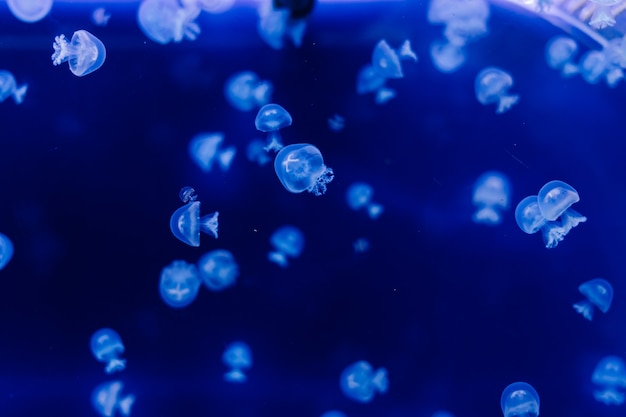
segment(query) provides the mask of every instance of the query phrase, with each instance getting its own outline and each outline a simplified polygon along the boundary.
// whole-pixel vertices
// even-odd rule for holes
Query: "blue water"
[[[147,39],[135,24],[137,3],[107,6],[113,15],[107,27],[96,27],[89,18],[93,5],[57,4],[47,18],[33,25],[19,22],[0,4],[0,64],[30,89],[19,107],[9,99],[1,105],[0,162],[0,231],[12,239],[16,254],[0,275],[4,297],[0,305],[0,413],[4,416],[97,416],[90,403],[91,390],[103,382],[119,379],[136,397],[131,416],[174,417],[207,415],[227,417],[316,416],[334,408],[351,417],[428,417],[443,408],[460,417],[500,416],[500,393],[510,382],[528,381],[541,396],[541,415],[576,417],[623,415],[623,407],[609,407],[593,400],[591,374],[602,356],[626,354],[625,314],[626,152],[623,132],[624,86],[589,85],[580,78],[564,79],[544,63],[543,45],[562,30],[534,17],[491,6],[490,35],[468,46],[468,61],[456,74],[439,74],[429,61],[428,46],[442,31],[426,21],[427,1],[318,4],[310,18],[302,47],[273,50],[257,36],[255,8],[243,5],[221,15],[201,14],[198,21],[203,30],[197,41],[162,46]],[[238,112],[224,100],[223,85],[231,74],[249,69],[274,83],[273,101],[289,110],[294,124],[281,132],[285,143],[314,143],[336,175],[323,196],[285,191],[269,164],[261,168],[245,159],[245,146],[253,137],[265,137],[254,127],[255,112]],[[581,196],[575,208],[589,218],[554,249],[545,249],[540,236],[523,234],[513,219],[515,204],[553,178],[572,184]],[[205,252],[220,248],[233,252],[241,272],[236,286],[215,294],[203,288],[191,306],[175,311],[160,299],[158,285],[161,269],[176,259],[196,262]],[[355,94],[356,75],[381,37],[396,45],[409,38],[420,62],[404,64],[405,78],[388,82],[398,97],[378,106],[371,95]],[[207,211],[220,210],[219,240],[202,235],[200,248],[189,247],[172,236],[168,226],[182,186],[193,186]],[[107,59],[101,69],[81,79],[50,62],[54,35],[87,29],[107,46]],[[500,225],[492,227],[472,223],[472,183],[486,170],[500,170],[512,180],[511,204]],[[340,392],[339,376],[345,367],[361,359],[388,370],[389,390],[368,404],[355,403]],[[502,116],[477,102],[473,88],[475,75],[489,64],[508,69],[521,102]],[[187,155],[188,140],[201,131],[224,133],[226,143],[239,149],[230,170],[203,173]],[[103,326],[117,330],[125,344],[126,371],[108,377],[88,349],[92,333]],[[596,276],[610,280],[616,293],[610,311],[588,323],[570,307],[581,298],[577,286]],[[284,269],[266,260],[271,233],[286,223],[301,228],[307,241],[301,256]],[[250,346],[255,360],[244,384],[224,383],[221,356],[228,343],[241,340]],[[344,193],[356,180],[370,183],[385,212],[376,220],[348,208]],[[329,131],[327,119],[337,113],[345,118],[345,130]],[[369,251],[355,254],[352,244],[360,236],[370,240]]]

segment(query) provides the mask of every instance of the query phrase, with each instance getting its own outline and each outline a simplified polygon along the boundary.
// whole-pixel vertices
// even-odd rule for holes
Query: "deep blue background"
[[[201,35],[196,41],[162,46],[147,40],[135,23],[136,4],[108,7],[113,15],[107,27],[95,27],[89,19],[93,5],[58,4],[41,23],[22,24],[0,3],[0,66],[30,86],[22,106],[8,100],[0,105],[0,228],[15,244],[15,257],[0,274],[0,413],[4,416],[91,416],[90,393],[97,384],[110,379],[88,349],[89,336],[99,327],[115,327],[126,345],[127,370],[114,376],[125,382],[125,391],[137,395],[132,417],[236,416],[314,416],[338,408],[351,417],[430,416],[436,409],[448,409],[460,417],[501,416],[499,397],[504,386],[519,379],[533,384],[541,398],[541,415],[577,417],[623,415],[623,409],[594,402],[590,377],[597,362],[607,354],[625,355],[625,185],[624,86],[589,85],[579,78],[564,80],[544,63],[543,45],[560,30],[541,20],[491,6],[490,36],[468,46],[468,64],[450,76],[434,70],[427,49],[443,30],[426,22],[427,2],[408,2],[319,4],[310,20],[302,47],[274,51],[256,34],[256,9],[245,5],[221,15],[200,15]],[[258,134],[254,126],[255,112],[241,113],[227,104],[222,91],[226,78],[240,70],[252,70],[275,84],[273,100],[289,110],[295,122],[282,132],[286,143],[315,143],[337,175],[326,195],[290,194],[281,185],[270,166],[260,167],[245,160],[245,145]],[[218,294],[202,289],[192,306],[179,311],[167,307],[158,296],[159,271],[176,258],[194,263],[204,252],[218,248],[233,251],[242,272],[236,287]],[[575,208],[589,218],[554,249],[546,250],[540,236],[523,234],[512,217],[516,203],[554,178],[575,186],[582,198]],[[381,37],[396,45],[409,38],[420,59],[417,64],[405,63],[405,79],[388,81],[399,95],[382,107],[355,92],[355,76]],[[206,211],[220,210],[220,240],[203,236],[201,248],[189,248],[174,238],[168,228],[170,214],[180,205],[178,190],[188,184],[196,189]],[[72,75],[66,64],[55,68],[50,61],[54,36],[82,29],[92,32],[108,47],[105,66],[82,79]],[[512,206],[499,227],[472,224],[471,191],[476,177],[494,168],[512,179]],[[341,394],[337,378],[346,365],[362,359],[389,369],[390,391],[367,405],[354,403]],[[475,101],[474,75],[490,64],[510,71],[521,102],[502,116]],[[239,151],[229,172],[202,173],[187,155],[188,140],[200,131],[221,131]],[[571,309],[579,284],[598,275],[611,281],[616,292],[611,310],[588,323]],[[303,255],[284,270],[266,260],[271,232],[287,222],[301,228],[307,237]],[[225,384],[220,356],[226,343],[242,339],[252,346],[255,362],[245,385]],[[343,194],[356,180],[370,182],[386,212],[376,221],[349,210]],[[329,131],[326,120],[336,112],[347,119],[344,131]],[[351,243],[360,236],[370,239],[370,252],[355,255]]]

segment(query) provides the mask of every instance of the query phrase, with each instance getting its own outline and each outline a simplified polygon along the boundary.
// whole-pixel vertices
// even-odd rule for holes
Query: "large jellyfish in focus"
[[[171,42],[180,42],[184,39],[195,40],[201,31],[200,27],[195,21],[201,11],[200,7],[195,2],[171,0],[144,0],[139,7],[137,16],[139,27],[148,38],[155,42],[162,44],[167,44]]]
[[[230,368],[230,371],[224,374],[224,380],[228,382],[241,383],[246,381],[247,377],[243,370],[249,369],[252,365],[252,355],[250,347],[246,343],[240,342],[233,342],[227,346],[222,356],[222,360],[225,365]]]
[[[518,417],[522,416],[527,417],[536,417],[539,415],[540,407],[540,402],[539,397],[535,389],[529,384],[525,382],[516,382],[509,385],[503,390],[500,403],[503,414],[504,417]]]
[[[307,190],[317,196],[324,194],[327,188],[326,184],[330,183],[334,179],[334,174],[332,168],[325,166],[322,155],[318,148],[308,143],[302,143],[289,145],[281,149],[276,156],[274,163],[274,167],[276,174],[287,191],[294,193],[300,193]]]
[[[513,85],[513,79],[511,75],[503,70],[495,67],[488,67],[480,71],[475,80],[475,92],[477,100],[484,105],[497,103],[497,108],[496,113],[501,114],[507,111],[519,101],[519,95],[509,94],[508,91]]]
[[[494,171],[490,171],[481,175],[477,180],[474,186],[473,203],[478,209],[473,216],[473,222],[494,225],[501,223],[501,211],[505,210],[509,207],[510,191],[510,183],[508,179],[504,174]]]
[[[574,304],[573,308],[586,319],[592,321],[594,310],[595,307],[603,313],[606,313],[609,309],[611,305],[613,297],[613,287],[609,282],[601,278],[596,278],[585,282],[579,286],[579,292],[584,295],[586,299]]]
[[[81,77],[89,74],[95,71],[101,67],[105,61],[106,55],[106,50],[104,44],[96,37],[87,31],[83,30],[77,30],[73,35],[69,42],[63,34],[56,36],[53,44],[54,52],[51,57],[54,66],[59,65],[64,62],[68,61],[71,72],[75,75]]]
[[[358,361],[344,369],[340,377],[340,387],[345,396],[353,400],[364,403],[371,402],[376,392],[383,394],[387,392],[389,383],[387,375],[387,371],[384,367],[376,370],[366,361]]]
[[[39,21],[48,15],[53,5],[53,0],[7,0],[7,5],[12,14],[18,19],[27,23],[33,23]]]
[[[599,362],[594,371],[592,377],[592,382],[599,387],[593,393],[595,399],[607,405],[619,405],[623,404],[625,400],[626,380],[626,365],[621,357],[613,356],[606,356]]]
[[[90,340],[90,344],[91,350],[94,356],[98,361],[106,363],[105,372],[108,374],[118,371],[124,370],[126,366],[126,360],[119,358],[125,349],[120,336],[115,330],[108,328],[103,328],[94,332]]]

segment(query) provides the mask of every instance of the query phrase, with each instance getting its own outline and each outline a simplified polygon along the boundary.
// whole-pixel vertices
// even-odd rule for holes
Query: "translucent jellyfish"
[[[494,171],[490,171],[481,175],[474,184],[473,203],[478,209],[473,216],[474,222],[494,225],[501,223],[501,211],[505,210],[509,207],[510,191],[510,183],[508,179],[504,174]]]
[[[609,282],[601,278],[595,278],[580,285],[578,289],[580,293],[584,295],[586,299],[574,304],[573,307],[576,311],[588,320],[592,320],[594,311],[594,307],[601,311],[602,313],[606,313],[610,308],[613,296],[613,287]]]
[[[541,212],[537,200],[537,196],[533,195],[525,198],[517,205],[515,212],[515,218],[517,223],[521,230],[528,234],[533,234],[541,230],[546,248],[554,248],[564,239],[571,229],[571,227],[565,227],[558,221],[547,221]]]
[[[235,0],[197,0],[197,4],[202,10],[212,14],[218,14],[223,13],[229,10],[234,6]]]
[[[270,81],[260,80],[256,73],[250,71],[243,71],[233,75],[225,82],[224,93],[227,100],[232,106],[241,111],[249,111],[255,108],[260,107],[268,103],[271,98],[273,90],[273,86]]]
[[[122,394],[124,384],[120,381],[113,381],[98,385],[93,391],[91,397],[92,406],[97,413],[104,417],[112,417],[117,415],[126,416],[130,416],[131,408],[135,401],[135,396],[131,394],[124,396]]]
[[[15,78],[11,72],[4,70],[0,70],[0,102],[5,101],[8,97],[12,97],[16,104],[21,104],[27,91],[28,85],[24,84],[18,88]]]
[[[417,55],[411,50],[410,40],[405,40],[401,46],[397,51],[393,50],[387,42],[383,39],[378,42],[373,51],[372,56],[372,66],[385,78],[403,78],[403,73],[400,59],[418,61]]]
[[[351,209],[356,211],[358,210],[365,209],[372,220],[378,218],[383,211],[383,206],[372,201],[374,191],[372,187],[366,183],[358,182],[351,185],[346,192],[346,198],[348,205]]]
[[[465,62],[466,58],[464,50],[462,47],[453,44],[449,42],[435,41],[430,44],[430,54],[434,67],[439,71],[443,73],[451,73],[457,71]]]
[[[217,239],[218,237],[218,220],[219,212],[214,212],[200,217],[200,201],[192,201],[177,209],[172,215],[170,221],[170,228],[174,236],[181,241],[191,246],[198,247],[200,244],[200,232],[210,235]]]
[[[104,45],[100,40],[90,33],[84,30],[79,30],[74,32],[70,43],[63,34],[56,36],[53,44],[54,52],[51,57],[52,61],[55,66],[67,61],[71,71],[74,75],[81,77],[89,74],[95,71],[101,67],[105,61],[106,55],[106,50]]]
[[[508,90],[513,86],[513,79],[510,74],[496,67],[487,67],[478,74],[475,80],[475,92],[477,100],[484,105],[497,103],[497,108],[496,113],[499,114],[506,112],[519,101],[519,95],[508,94]]]
[[[270,157],[265,149],[265,142],[259,139],[255,139],[248,143],[246,150],[246,154],[248,161],[255,162],[262,166],[266,164],[271,161],[271,157]]]
[[[593,3],[595,3],[596,7],[593,14],[590,19],[589,24],[593,28],[598,30],[613,26],[617,23],[611,11],[611,7],[621,2],[621,0],[589,0]]]
[[[265,150],[273,150],[278,151],[283,147],[282,140],[279,130],[289,126],[292,124],[293,120],[289,112],[280,105],[272,103],[264,105],[259,111],[255,119],[255,126],[257,130],[268,133],[267,146]]]
[[[431,0],[428,12],[428,19],[431,24],[446,24],[444,35],[451,44],[462,47],[466,45],[468,42],[484,36],[488,33],[487,22],[490,13],[488,3],[484,0]]]
[[[383,104],[396,97],[397,94],[395,90],[390,88],[384,87],[382,87],[376,91],[375,100],[376,104]]]
[[[356,253],[360,253],[365,252],[369,249],[370,244],[368,239],[364,238],[357,238],[353,243],[353,248]]]
[[[571,76],[579,72],[579,68],[574,62],[574,58],[578,51],[578,46],[575,40],[571,38],[563,36],[556,36],[551,38],[546,45],[545,53],[546,61],[550,68],[561,71],[563,76]]]
[[[389,383],[386,368],[380,368],[375,371],[373,367],[366,361],[359,361],[345,368],[340,377],[340,387],[343,393],[349,398],[358,402],[367,403],[372,400],[376,392],[383,394],[387,392]]]
[[[602,51],[592,50],[586,52],[581,58],[579,65],[580,74],[587,83],[594,84],[598,83],[606,74],[609,67],[609,63],[605,54]]]
[[[332,411],[328,411],[322,414],[320,417],[346,417],[348,416],[344,413],[340,411],[334,410],[330,410]]]
[[[297,8],[299,4],[304,6],[305,11],[310,3],[311,9],[314,2],[306,0],[297,2],[278,0],[263,0],[258,11],[259,15],[259,19],[257,27],[259,35],[269,46],[275,49],[283,49],[285,39],[290,39],[294,46],[300,48],[306,27],[306,17],[309,15],[305,12],[293,12],[294,7],[288,7],[294,4]]]
[[[385,85],[386,79],[384,75],[376,68],[369,63],[361,68],[357,76],[357,82],[356,89],[358,94],[364,94],[377,91]]]
[[[274,163],[274,169],[279,179],[283,185],[289,192],[296,193],[300,193],[307,190],[317,196],[324,194],[327,188],[326,184],[330,183],[334,179],[334,174],[332,168],[325,166],[322,155],[318,148],[310,144],[304,143],[289,145],[281,149],[276,156]]]
[[[214,161],[218,164],[222,171],[227,171],[230,167],[236,154],[236,147],[232,145],[223,149],[221,145],[224,140],[224,135],[220,132],[214,133],[201,133],[194,136],[191,140],[188,146],[188,152],[193,161],[205,172],[211,171]]]
[[[270,242],[275,250],[268,253],[268,259],[271,261],[284,268],[288,266],[287,258],[295,258],[299,257],[304,247],[304,235],[300,230],[294,226],[285,225],[279,228],[270,236]]]
[[[345,118],[337,114],[335,114],[327,120],[329,129],[335,132],[338,132],[344,129],[345,125]]]
[[[14,247],[12,241],[4,234],[0,233],[0,270],[4,269],[9,262],[12,258],[14,253]]]
[[[179,197],[183,203],[187,203],[195,201],[197,199],[197,195],[195,191],[192,187],[188,186],[182,187],[179,193]]]
[[[7,0],[7,4],[12,14],[21,21],[28,23],[36,22],[42,19],[48,15],[53,5],[53,0]]]
[[[599,362],[594,371],[592,377],[592,382],[599,386],[593,393],[595,399],[607,405],[619,405],[623,404],[625,399],[624,392],[626,389],[626,366],[622,358],[615,356],[606,356]]]
[[[503,391],[501,397],[501,407],[504,417],[536,417],[539,415],[540,407],[540,402],[539,397],[535,389],[530,384],[523,382],[516,382],[507,386]]]
[[[184,308],[193,302],[197,296],[201,283],[197,268],[193,265],[181,260],[177,260],[162,269],[160,277],[159,288],[161,297],[166,304],[174,308]]]
[[[230,371],[224,374],[224,380],[228,382],[233,382],[242,383],[246,381],[247,377],[244,372],[247,369],[251,368],[253,362],[251,350],[248,345],[242,342],[233,342],[227,346],[222,356],[222,361],[226,366],[230,368]]]
[[[106,364],[105,371],[108,375],[109,374],[126,369],[126,360],[119,358],[124,351],[124,346],[120,336],[115,330],[108,328],[102,328],[93,333],[90,340],[90,345],[92,353],[97,360]]]
[[[579,196],[577,191],[568,184],[558,180],[554,180],[545,184],[540,190],[538,194],[538,206],[544,218],[549,221],[553,221],[560,218],[562,227],[568,231],[582,223],[586,222],[587,218],[571,208],[571,205],[579,201]]]
[[[106,26],[111,16],[111,14],[107,12],[105,8],[104,7],[101,7],[97,8],[92,12],[91,19],[94,24],[98,26]]]
[[[180,42],[185,38],[192,41],[195,40],[201,31],[200,27],[195,21],[201,11],[196,2],[180,2],[177,0],[143,0],[139,7],[137,16],[139,27],[148,38],[155,42],[162,44],[167,44],[171,42]]]
[[[198,269],[202,280],[209,290],[216,291],[220,291],[235,284],[236,280],[239,275],[239,268],[232,253],[226,250],[218,249],[207,253],[200,258],[198,262]]]

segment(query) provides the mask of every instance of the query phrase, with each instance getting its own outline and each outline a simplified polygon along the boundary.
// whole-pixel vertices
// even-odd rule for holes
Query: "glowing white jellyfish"
[[[296,193],[300,193],[307,190],[317,196],[324,194],[327,188],[327,184],[333,180],[334,176],[332,168],[325,166],[322,155],[318,148],[307,143],[289,145],[281,149],[276,156],[274,164],[275,171],[280,181],[288,192]]]
[[[496,103],[497,107],[496,113],[499,114],[506,112],[519,101],[519,95],[509,94],[508,91],[513,85],[513,79],[510,74],[501,69],[494,67],[486,67],[476,76],[475,83],[475,92],[477,100],[484,105]]]
[[[81,77],[89,74],[95,71],[101,67],[105,61],[106,57],[106,50],[104,44],[97,38],[86,30],[77,30],[73,35],[69,42],[63,34],[56,36],[53,44],[54,52],[51,57],[52,61],[55,66],[67,61],[71,71],[75,75]]]
[[[148,38],[155,42],[162,44],[167,44],[171,42],[180,42],[184,39],[195,40],[201,31],[200,27],[195,21],[202,9],[194,2],[180,2],[176,0],[143,0],[139,7],[137,16],[139,27]]]
[[[53,5],[53,0],[7,0],[7,5],[12,14],[18,19],[27,23],[31,23],[39,21],[48,15]]]

